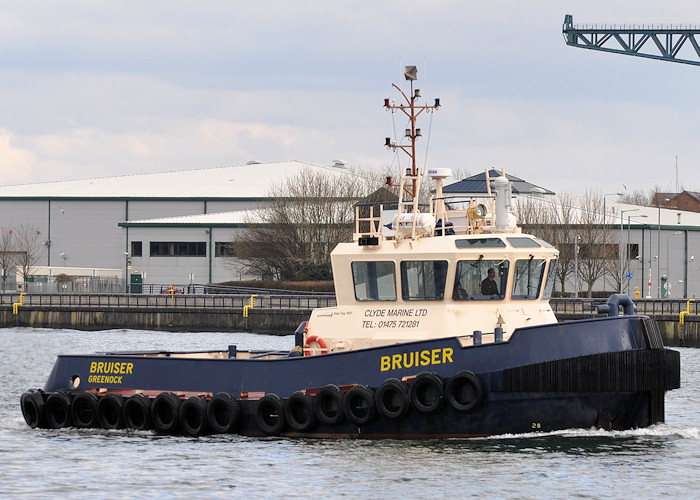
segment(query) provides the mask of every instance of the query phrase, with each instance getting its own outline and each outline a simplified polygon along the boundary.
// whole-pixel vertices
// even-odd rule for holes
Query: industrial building
[[[40,245],[36,266],[47,266],[42,272],[54,275],[61,273],[61,268],[121,269],[127,282],[164,284],[213,283],[244,277],[228,266],[225,258],[226,247],[236,231],[240,231],[255,209],[266,206],[271,200],[270,191],[275,182],[286,177],[294,176],[302,170],[319,170],[340,178],[351,173],[341,161],[328,166],[295,161],[271,163],[251,162],[245,165],[205,169],[4,186],[0,187],[0,227],[4,232],[30,227],[38,234]]]
[[[71,269],[81,269],[83,286],[64,284],[61,288],[98,289],[90,280],[107,272],[121,283],[121,290],[127,284],[156,286],[156,291],[169,285],[183,286],[259,277],[245,276],[227,255],[229,241],[255,219],[256,210],[271,203],[270,190],[277,181],[310,169],[329,173],[341,180],[344,175],[355,175],[341,161],[330,166],[291,161],[274,163],[252,163],[239,166],[7,186],[0,187],[0,229],[7,232],[23,227],[35,230],[39,243],[39,257],[28,281],[46,281]],[[633,296],[637,290],[642,297],[693,297],[700,292],[700,213],[682,211],[675,208],[649,207],[621,204],[607,199],[605,226],[616,234],[615,248],[619,249],[619,241],[630,259],[624,259],[620,273],[624,276],[623,289]],[[483,173],[445,186],[445,196],[476,196],[487,190]],[[538,196],[549,200],[557,198],[551,191],[511,176],[514,196]],[[595,291],[612,290],[614,280],[610,276],[595,283]],[[576,280],[573,273],[567,282],[566,291],[575,290]],[[49,284],[34,291],[54,290],[57,286]],[[9,280],[8,290],[17,286]],[[492,170],[490,177],[500,175]]]

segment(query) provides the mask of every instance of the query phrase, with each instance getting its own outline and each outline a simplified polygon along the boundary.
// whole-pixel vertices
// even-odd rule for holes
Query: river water
[[[132,349],[220,349],[235,343],[241,348],[290,348],[294,336],[277,337],[240,333],[180,333],[115,330],[100,332],[15,328],[0,330],[0,498],[45,498],[58,496],[76,498],[205,498],[230,496],[277,497],[435,498],[485,496],[500,498],[613,498],[700,497],[700,349],[681,349],[682,388],[666,394],[666,423],[646,429],[622,432],[583,430],[527,435],[514,435],[468,440],[396,441],[344,441],[218,436],[195,438],[160,436],[150,432],[63,429],[59,430],[29,429],[21,415],[19,401],[22,391],[43,386],[57,354]]]

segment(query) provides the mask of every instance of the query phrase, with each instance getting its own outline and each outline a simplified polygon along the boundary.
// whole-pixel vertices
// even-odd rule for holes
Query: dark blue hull
[[[32,407],[24,414],[30,426],[66,426],[81,418],[70,406],[70,399],[83,392],[94,393],[98,400],[111,392],[127,398],[138,392],[152,398],[163,392],[173,393],[181,400],[198,395],[203,404],[188,404],[188,411],[179,410],[179,418],[187,420],[191,405],[194,425],[184,425],[186,434],[220,431],[205,407],[218,392],[230,395],[240,413],[234,431],[246,435],[279,435],[324,437],[401,438],[465,437],[594,427],[625,429],[647,426],[664,421],[664,392],[680,386],[679,352],[664,349],[656,323],[644,316],[619,316],[518,329],[507,342],[464,347],[456,337],[308,357],[288,357],[248,359],[233,357],[218,359],[184,358],[175,353],[150,353],[109,353],[59,356],[41,396],[33,395],[39,414],[32,420]],[[330,385],[341,395],[328,398],[330,415],[319,409],[319,390]],[[48,404],[48,395],[65,391],[65,404]],[[68,416],[51,415],[48,425],[44,414],[63,410]],[[154,427],[163,432],[162,424],[154,413]]]

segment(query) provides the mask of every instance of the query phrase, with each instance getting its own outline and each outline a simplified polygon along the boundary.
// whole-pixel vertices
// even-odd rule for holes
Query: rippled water
[[[555,498],[588,497],[598,498],[697,497],[700,493],[700,350],[682,348],[682,388],[667,394],[666,424],[629,432],[576,431],[467,440],[400,441],[336,441],[225,436],[194,438],[158,436],[150,432],[63,429],[59,430],[29,429],[21,415],[18,398],[25,389],[43,386],[58,353],[154,348],[183,349],[221,348],[234,343],[243,348],[287,348],[293,344],[293,337],[275,337],[238,333],[175,333],[130,331],[80,332],[65,330],[0,329],[0,488],[0,497],[140,498],[144,497],[203,498],[231,496],[276,497],[438,497]]]

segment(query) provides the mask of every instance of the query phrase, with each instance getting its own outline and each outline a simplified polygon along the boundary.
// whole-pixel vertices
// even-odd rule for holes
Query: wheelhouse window
[[[552,259],[549,264],[547,274],[547,276],[544,289],[543,298],[547,299],[551,298],[554,286],[556,279],[557,259]]]
[[[401,282],[402,296],[403,300],[442,300],[444,297],[445,285],[448,265],[447,261],[405,261],[400,263],[401,271]]]
[[[361,301],[392,301],[397,299],[396,289],[395,268],[394,262],[383,262],[354,262],[351,264],[354,286],[356,300]]]
[[[516,261],[512,297],[514,299],[537,299],[542,285],[546,261],[543,259],[536,259],[533,258],[525,260],[520,260]]]
[[[453,300],[480,300],[503,299],[508,277],[509,262],[505,260],[490,260],[478,259],[476,260],[463,260],[458,262],[455,277],[455,283],[452,296]]]
[[[150,256],[173,256],[202,257],[206,257],[206,242],[150,242]]]
[[[479,248],[505,248],[506,244],[499,238],[490,237],[492,238],[468,239],[459,239],[455,241],[456,248],[460,249]]]
[[[510,244],[514,247],[519,248],[525,248],[540,247],[541,245],[536,241],[532,239],[523,237],[508,237],[507,239]]]

